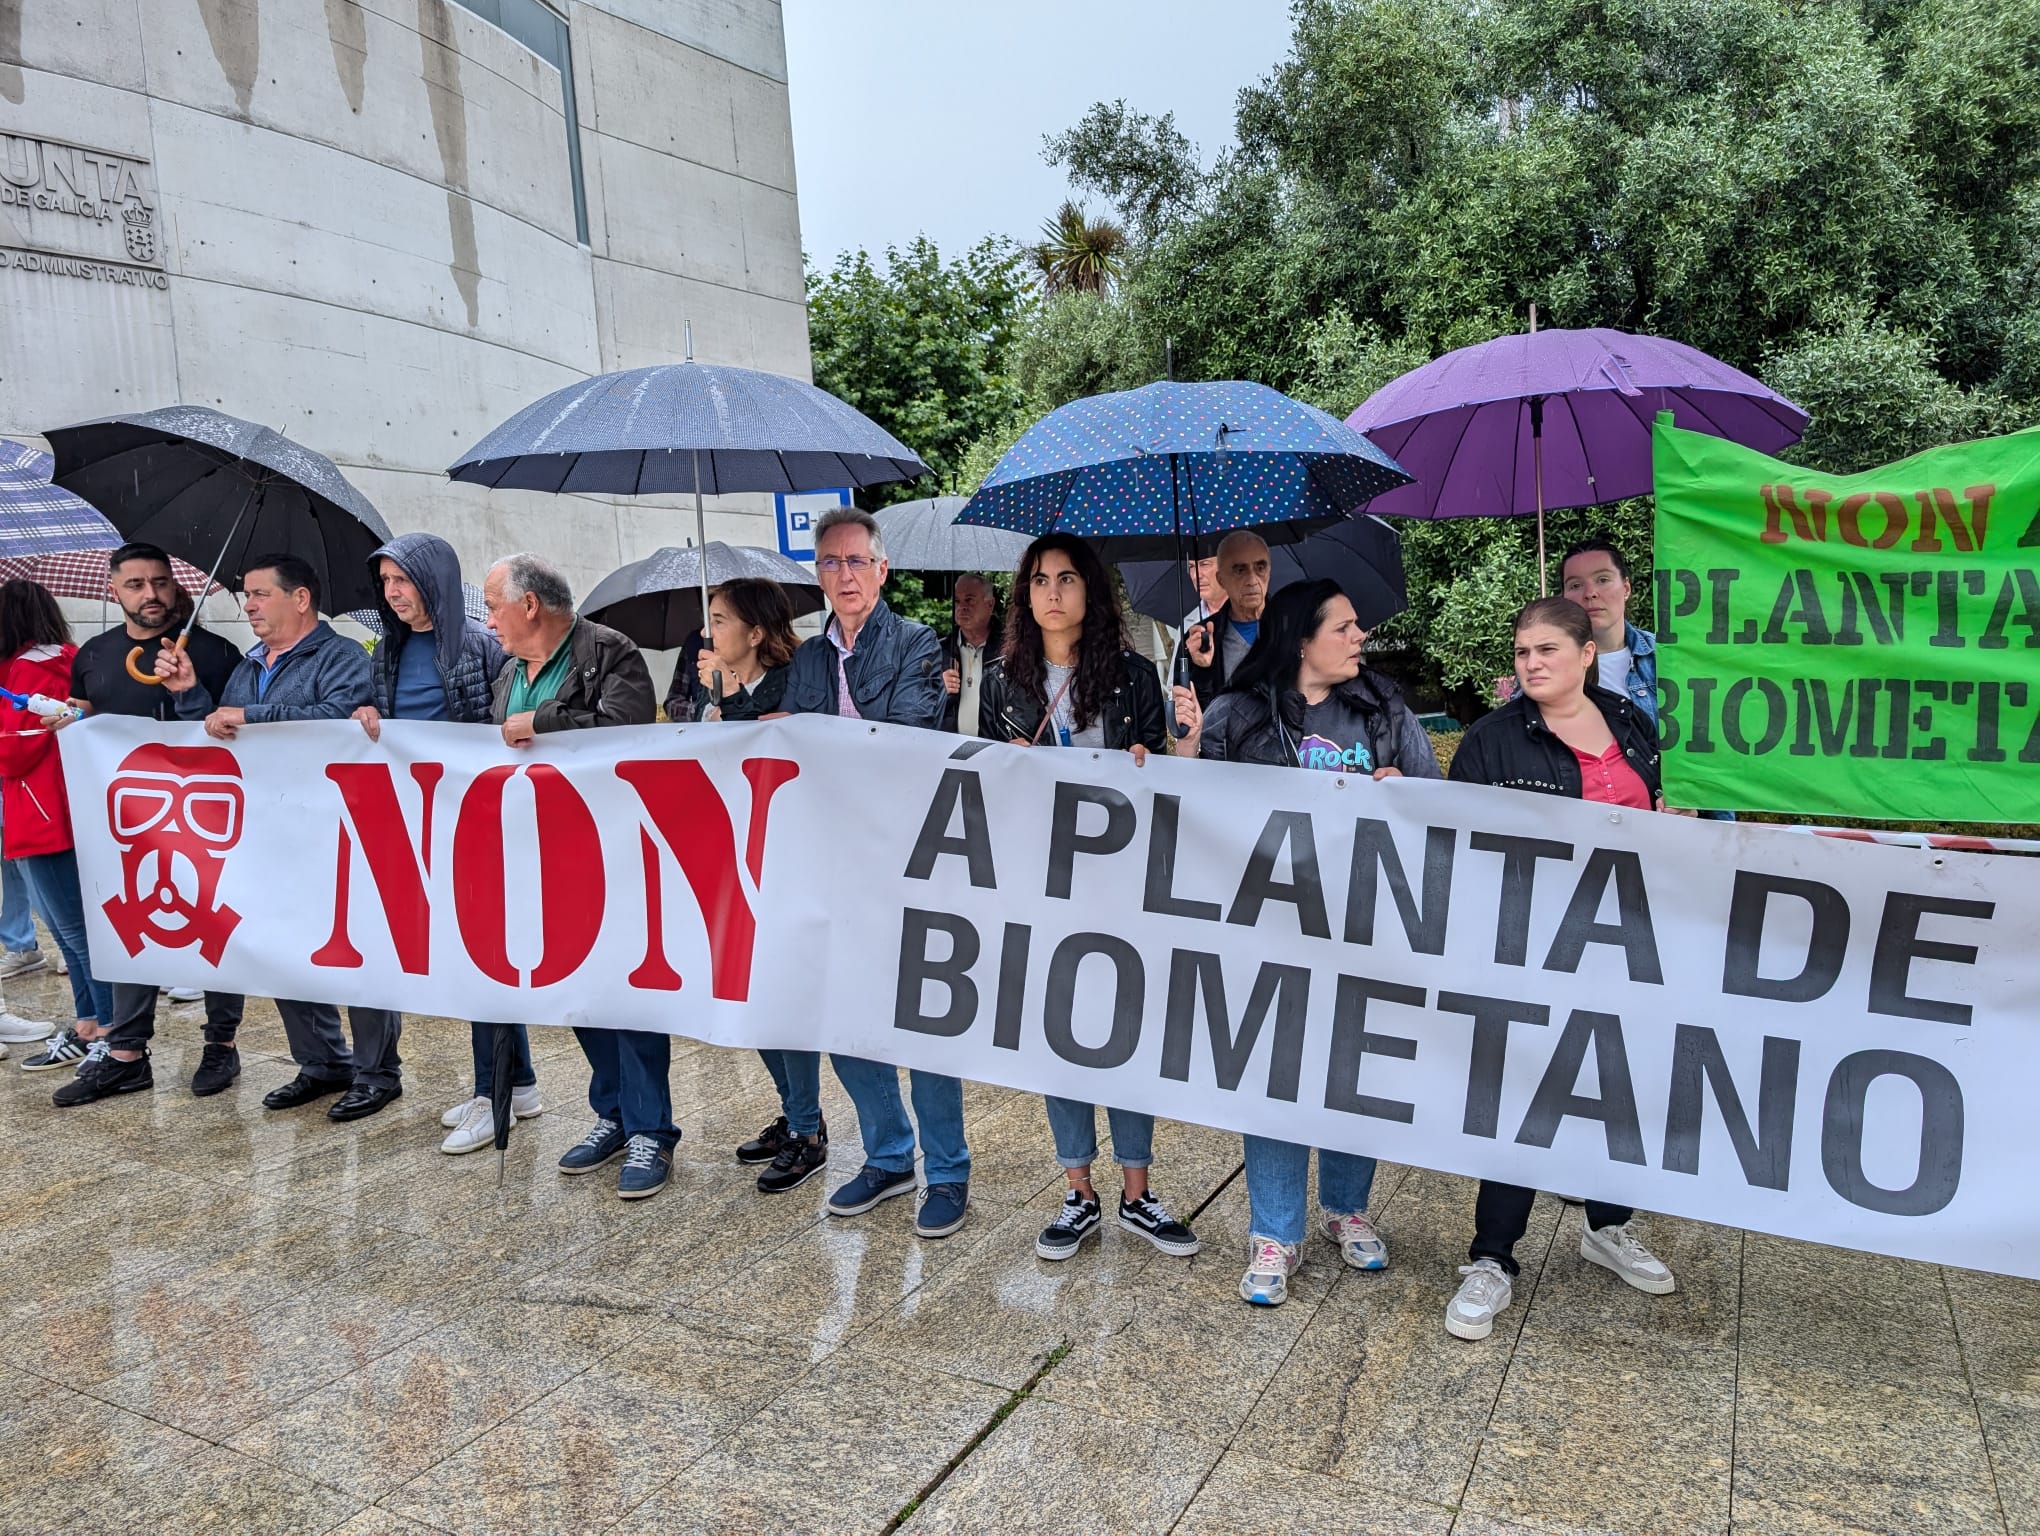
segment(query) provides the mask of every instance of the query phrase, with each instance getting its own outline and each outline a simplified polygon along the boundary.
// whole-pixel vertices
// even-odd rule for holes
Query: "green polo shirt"
[[[534,710],[540,705],[553,699],[559,692],[571,668],[571,643],[573,634],[580,621],[576,621],[534,678],[528,676],[528,665],[520,660],[514,662],[505,716],[511,716]]]

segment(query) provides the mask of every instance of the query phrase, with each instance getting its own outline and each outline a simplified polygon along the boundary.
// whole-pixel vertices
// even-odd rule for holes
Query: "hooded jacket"
[[[201,721],[217,707],[242,707],[248,725],[303,720],[348,718],[356,708],[371,701],[370,660],[362,645],[341,635],[322,619],[276,661],[265,690],[261,683],[269,650],[266,642],[255,645],[231,673],[217,701],[202,681],[175,697],[177,718]]]
[[[1102,703],[1099,719],[1107,749],[1126,750],[1137,744],[1159,753],[1169,749],[1167,708],[1154,664],[1137,653],[1127,649],[1119,654],[1120,677]],[[979,697],[979,736],[996,741],[1034,740],[1043,714],[1043,706],[1008,683],[1004,659],[988,664]]]
[[[1536,704],[1520,692],[1515,699],[1472,724],[1454,755],[1449,775],[1453,781],[1476,783],[1582,799],[1583,783],[1578,761],[1571,748],[1548,728]],[[1661,797],[1658,732],[1647,714],[1634,702],[1615,692],[1590,684],[1585,692],[1601,712],[1630,767],[1639,775],[1653,803]]]
[[[1282,691],[1279,717],[1274,706],[1274,689],[1230,690],[1215,699],[1206,714],[1198,753],[1202,758],[1298,768],[1298,748],[1306,736],[1304,695],[1293,689]],[[1375,766],[1397,768],[1405,777],[1437,779],[1442,777],[1430,740],[1392,680],[1364,666],[1355,678],[1333,689],[1330,695],[1354,718]]]
[[[60,852],[74,847],[57,739],[33,714],[0,699],[0,817],[5,857],[15,858]],[[9,659],[0,670],[0,686],[24,695],[41,693],[58,700],[69,698],[74,646],[35,646]]]
[[[935,633],[925,625],[899,618],[881,598],[859,631],[846,669],[852,699],[861,719],[940,730],[947,696],[941,680],[941,649]],[[838,651],[827,632],[804,641],[791,661],[782,709],[789,713],[837,714],[838,699]]]
[[[490,723],[492,711],[492,684],[508,658],[492,631],[466,614],[458,555],[446,541],[428,533],[415,532],[397,536],[368,557],[371,572],[377,571],[382,557],[394,561],[416,587],[434,626],[428,634],[420,634],[399,620],[378,587],[377,607],[384,633],[371,656],[374,706],[385,717],[394,716],[399,662],[405,645],[430,642],[434,648],[436,670],[445,692],[449,720],[460,723]]]

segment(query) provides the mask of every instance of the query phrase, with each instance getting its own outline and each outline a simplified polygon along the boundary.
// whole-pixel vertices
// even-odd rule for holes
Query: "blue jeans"
[[[0,859],[0,945],[10,952],[23,953],[37,950],[39,946],[27,877],[23,867],[16,859]]]
[[[890,1065],[832,1053],[830,1062],[855,1105],[867,1164],[886,1172],[909,1172],[914,1167],[915,1127],[907,1116],[900,1091],[898,1069]],[[909,1071],[910,1088],[924,1156],[926,1183],[933,1185],[969,1182],[970,1158],[964,1136],[961,1082],[956,1078],[918,1071]]]
[[[1308,1229],[1306,1208],[1311,1151],[1310,1147],[1249,1135],[1244,1137],[1246,1178],[1250,1208],[1250,1233],[1290,1245],[1302,1243]],[[1319,1149],[1319,1205],[1326,1212],[1337,1215],[1362,1214],[1367,1209],[1376,1167],[1375,1158]]]
[[[110,1028],[115,1020],[111,984],[93,979],[87,944],[82,894],[74,851],[68,850],[28,856],[8,863],[19,863],[27,874],[33,897],[67,962],[76,1017]]]
[[[797,1050],[760,1050],[759,1054],[775,1084],[790,1132],[803,1137],[818,1135],[821,1128],[820,1089],[820,1053]]]
[[[527,1026],[520,1024],[493,1024],[477,1022],[471,1024],[471,1044],[473,1057],[475,1092],[478,1097],[490,1097],[493,1085],[493,1059],[496,1031],[503,1028],[512,1031],[513,1088],[533,1087],[537,1080],[531,1053]]]
[[[670,1037],[662,1033],[575,1026],[575,1034],[592,1069],[589,1096],[590,1107],[597,1116],[619,1123],[627,1136],[650,1135],[671,1148],[681,1137],[673,1123],[669,1077]]]
[[[1044,1101],[1059,1163],[1064,1169],[1089,1168],[1096,1159],[1098,1148],[1096,1133],[1096,1105],[1046,1095]],[[1110,1108],[1106,1111],[1111,1133],[1115,1163],[1122,1169],[1151,1167],[1154,1116]]]

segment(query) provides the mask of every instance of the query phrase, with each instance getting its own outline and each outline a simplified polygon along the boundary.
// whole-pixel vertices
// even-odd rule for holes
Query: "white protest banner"
[[[378,746],[351,723],[251,727],[226,746],[190,728],[103,717],[61,737],[96,967],[103,977],[383,1006],[456,1017],[657,1029],[729,1045],[815,1048],[1849,1247],[2040,1278],[2040,1209],[2031,1198],[2032,1128],[2040,1066],[2040,903],[2030,860],[1861,845],[1477,787],[999,745],[833,719],[564,732],[513,754],[489,728],[387,723]]]

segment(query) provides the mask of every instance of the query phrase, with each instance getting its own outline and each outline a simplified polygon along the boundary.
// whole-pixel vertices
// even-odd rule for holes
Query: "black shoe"
[[[55,1090],[51,1099],[57,1107],[70,1107],[90,1103],[105,1097],[147,1090],[153,1087],[153,1073],[149,1057],[145,1054],[134,1061],[124,1062],[107,1055],[88,1062],[70,1082]]]
[[[337,1122],[352,1121],[378,1113],[402,1094],[401,1086],[379,1087],[357,1083],[327,1110],[327,1118]]]
[[[352,1076],[334,1079],[313,1077],[301,1071],[291,1082],[269,1092],[262,1101],[264,1109],[275,1110],[295,1108],[329,1095],[344,1093],[354,1085]]]
[[[241,1061],[236,1046],[208,1043],[204,1046],[202,1060],[191,1081],[191,1093],[200,1097],[215,1095],[223,1091],[237,1079],[241,1071]]]
[[[1054,1261],[1066,1260],[1077,1253],[1084,1239],[1099,1229],[1102,1218],[1100,1203],[1094,1199],[1086,1199],[1076,1188],[1065,1190],[1062,1205],[1056,1218],[1038,1236],[1036,1246],[1037,1256]]]
[[[788,1141],[798,1139],[791,1136],[786,1115],[781,1115],[754,1138],[742,1144],[736,1151],[736,1159],[744,1165],[773,1162]]]
[[[769,1167],[756,1180],[760,1193],[773,1194],[787,1192],[799,1186],[826,1166],[829,1150],[824,1142],[810,1142],[798,1136],[785,1142]]]

